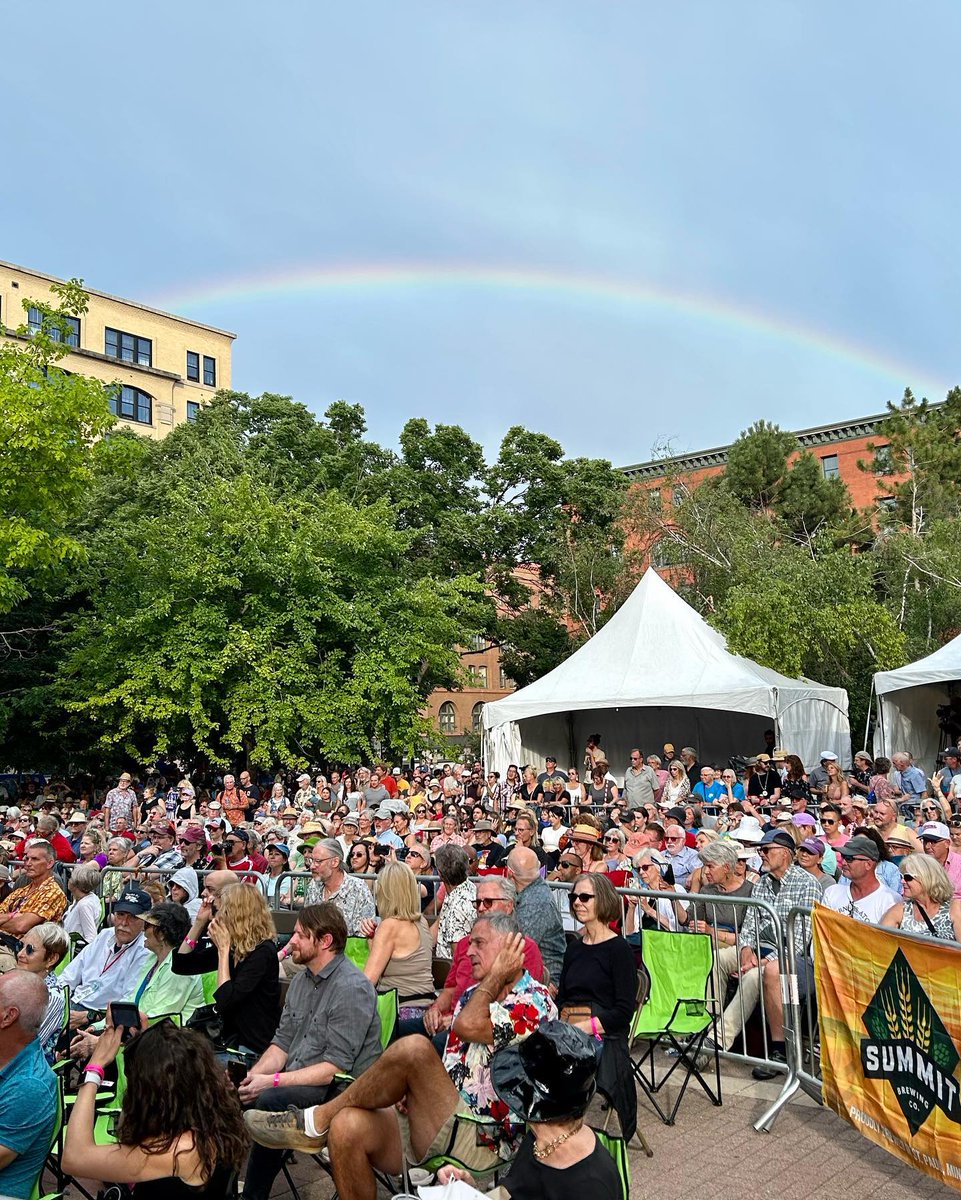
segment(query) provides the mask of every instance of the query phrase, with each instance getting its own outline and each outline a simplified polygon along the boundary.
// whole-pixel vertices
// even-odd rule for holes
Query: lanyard
[[[119,948],[107,961],[101,971],[101,977],[117,963],[132,943],[127,943]]]

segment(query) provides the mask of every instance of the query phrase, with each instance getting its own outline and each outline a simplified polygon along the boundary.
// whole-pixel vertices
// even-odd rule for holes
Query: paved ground
[[[664,1126],[642,1098],[638,1118],[655,1156],[648,1160],[639,1150],[631,1153],[632,1195],[645,1200],[681,1200],[704,1195],[741,1200],[805,1200],[850,1194],[858,1200],[958,1200],[958,1193],[908,1166],[866,1140],[852,1127],[805,1096],[795,1096],[780,1114],[770,1134],[755,1133],[752,1126],[780,1091],[776,1083],[755,1084],[746,1068],[728,1064],[724,1076],[723,1105],[717,1109],[699,1091],[689,1091],[683,1102],[675,1127]],[[311,1161],[300,1155],[291,1172],[302,1200],[328,1200],[334,1189]],[[290,1197],[290,1189],[281,1176],[272,1197]]]

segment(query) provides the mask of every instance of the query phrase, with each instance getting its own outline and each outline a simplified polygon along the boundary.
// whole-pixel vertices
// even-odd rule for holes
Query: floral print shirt
[[[557,1009],[546,986],[538,982],[525,970],[503,1001],[491,1001],[490,1017],[493,1028],[493,1044],[463,1042],[455,1032],[457,1017],[474,992],[476,985],[467,988],[455,1007],[444,1055],[444,1066],[466,1105],[479,1123],[477,1133],[478,1144],[495,1151],[501,1159],[506,1161],[515,1155],[524,1132],[524,1123],[513,1120],[505,1103],[497,1097],[491,1081],[490,1064],[495,1053],[515,1042],[522,1041],[545,1021],[557,1018]]]

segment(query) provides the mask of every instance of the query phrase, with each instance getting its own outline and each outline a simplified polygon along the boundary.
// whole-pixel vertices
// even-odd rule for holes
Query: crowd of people
[[[68,1059],[78,1073],[79,1097],[70,1114],[61,1163],[71,1175],[133,1183],[136,1194],[224,1195],[239,1175],[248,1200],[266,1200],[287,1150],[328,1151],[335,1184],[346,1200],[375,1195],[377,1173],[449,1158],[447,1170],[483,1180],[502,1167],[510,1196],[564,1196],[588,1182],[613,1198],[620,1185],[585,1118],[596,1089],[630,1138],[637,1122],[628,1046],[646,929],[711,936],[720,1049],[733,1048],[760,1000],[768,1049],[754,1074],[770,1079],[785,1059],[779,932],[746,898],[765,901],[779,916],[820,902],[854,918],[956,943],[961,939],[961,761],[953,746],[930,776],[904,752],[887,761],[859,753],[847,771],[831,749],[811,771],[768,734],[764,750],[741,767],[700,762],[695,747],[634,752],[616,777],[596,735],[587,744],[581,769],[547,761],[485,772],[481,766],[375,767],[258,780],[245,770],[202,787],[186,776],[137,780],[127,772],[103,790],[57,782],[21,788],[1,806],[0,1021],[0,1195],[28,1196],[49,1148],[56,1092],[48,1065]],[[122,1066],[128,1087],[115,1142],[95,1140],[96,1094]],[[814,987],[809,942],[796,925],[795,960],[800,994]],[[379,998],[397,994],[396,1028],[385,1048]],[[580,1081],[568,1094],[545,1092],[537,1071]],[[138,1078],[168,1097],[157,1114],[145,1106]]]

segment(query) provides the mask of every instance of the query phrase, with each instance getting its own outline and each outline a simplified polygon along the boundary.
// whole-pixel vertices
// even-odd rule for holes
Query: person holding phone
[[[237,1096],[204,1037],[165,1020],[143,1030],[115,1022],[130,1019],[130,1014],[114,1006],[108,1018],[108,1027],[96,1041],[66,1129],[62,1166],[71,1175],[130,1185],[135,1200],[156,1196],[165,1200],[219,1200],[232,1194],[236,1177],[246,1158],[248,1143]],[[117,1128],[117,1142],[105,1146],[94,1142],[96,1092],[126,1039],[124,1061],[127,1084]]]

